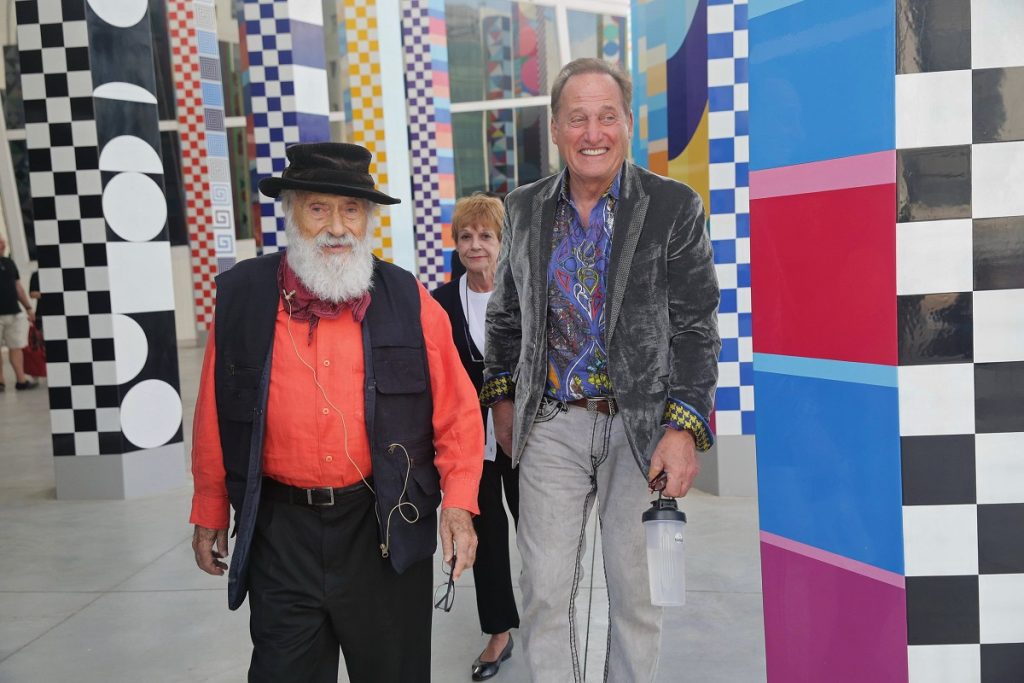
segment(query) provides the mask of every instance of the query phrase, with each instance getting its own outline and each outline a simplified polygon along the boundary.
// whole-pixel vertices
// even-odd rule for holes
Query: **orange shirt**
[[[370,447],[365,422],[363,394],[364,369],[361,327],[346,310],[335,320],[319,320],[311,345],[308,341],[308,322],[291,320],[282,304],[276,320],[263,461],[264,474],[286,484],[303,487],[345,487],[371,475]],[[429,369],[433,407],[435,464],[441,476],[443,507],[457,507],[477,514],[478,485],[482,469],[484,439],[476,393],[462,365],[452,339],[449,318],[438,303],[420,285],[421,319]],[[227,528],[229,513],[215,395],[215,336],[211,328],[205,353],[193,427],[192,467],[195,485],[190,522],[209,528]],[[315,385],[313,369],[323,391]]]

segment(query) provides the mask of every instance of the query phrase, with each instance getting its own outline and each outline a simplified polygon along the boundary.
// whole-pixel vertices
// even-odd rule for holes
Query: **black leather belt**
[[[613,416],[618,412],[616,403],[614,397],[590,397],[567,402],[565,404],[584,408],[590,412],[597,412],[606,415]]]
[[[339,488],[324,487],[320,488],[304,488],[287,485],[273,479],[264,477],[262,484],[262,496],[267,499],[278,502],[315,507],[333,506],[338,499],[366,489],[365,483],[361,482],[345,487]]]

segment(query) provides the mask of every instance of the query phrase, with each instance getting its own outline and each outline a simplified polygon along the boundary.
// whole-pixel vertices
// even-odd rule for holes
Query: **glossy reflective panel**
[[[975,435],[930,436],[902,437],[901,442],[903,505],[938,505],[973,504],[976,500]]]
[[[1024,66],[1010,68],[975,70],[973,74],[973,141],[976,143],[1024,140]]]
[[[908,645],[930,645],[979,642],[979,616],[978,603],[979,597],[978,580],[977,576],[930,576],[926,577],[907,577],[906,583],[908,633]]]
[[[1001,363],[981,363],[975,365],[975,411],[977,432],[1017,432],[1024,431],[1024,362],[1005,362]]]
[[[909,73],[966,69],[971,68],[971,41],[970,0],[897,0],[897,73]]]
[[[1011,504],[983,505],[978,508],[979,571],[983,574],[1017,574],[1024,573],[1024,503]]]
[[[979,290],[1024,288],[1024,216],[974,220],[973,225],[973,249],[974,289]]]
[[[970,292],[903,296],[898,297],[899,362],[900,366],[913,365],[965,362],[972,360],[973,335],[972,316],[972,295]]]
[[[971,149],[969,145],[950,147],[897,150],[898,222],[904,222],[971,217]]]

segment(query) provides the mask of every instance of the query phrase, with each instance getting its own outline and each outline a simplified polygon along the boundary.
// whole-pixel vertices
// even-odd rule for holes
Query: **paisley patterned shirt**
[[[608,361],[605,346],[607,271],[609,267],[615,208],[619,194],[619,174],[590,213],[588,226],[584,226],[575,204],[569,195],[569,178],[567,169],[563,174],[559,199],[556,207],[551,256],[548,269],[548,369],[546,395],[559,401],[571,401],[586,397],[609,396],[613,393],[607,370]]]

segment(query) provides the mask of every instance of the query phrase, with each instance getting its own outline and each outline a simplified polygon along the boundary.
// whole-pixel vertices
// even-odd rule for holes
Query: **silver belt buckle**
[[[307,504],[311,506],[331,506],[335,505],[334,488],[325,487],[324,488],[306,489]],[[329,493],[329,500],[326,502],[314,502],[313,497],[314,491],[326,491]]]
[[[614,398],[610,397],[599,397],[601,398],[586,397],[586,408],[588,412],[599,412],[599,405],[603,402],[607,404],[608,410],[608,416],[611,417],[617,413],[617,408]]]

